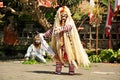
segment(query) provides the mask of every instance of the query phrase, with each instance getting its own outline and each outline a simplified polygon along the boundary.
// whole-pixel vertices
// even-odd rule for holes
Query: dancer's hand
[[[51,54],[49,56],[53,59],[55,55]]]

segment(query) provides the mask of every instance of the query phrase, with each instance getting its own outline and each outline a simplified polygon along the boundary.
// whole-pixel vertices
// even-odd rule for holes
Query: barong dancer
[[[78,32],[77,31],[75,24],[71,16],[71,13],[68,7],[66,6],[62,6],[64,7],[60,7],[57,12],[55,17],[55,21],[53,27],[46,32],[44,33],[44,37],[46,38],[52,36],[51,46],[53,50],[56,54],[55,56],[56,60],[56,69],[55,73],[60,74],[61,74],[62,66],[62,65],[67,64],[69,65],[69,74],[72,75],[75,73],[75,68],[78,68],[79,65],[88,66],[89,66],[90,62],[88,58],[88,56],[85,51],[81,43]]]

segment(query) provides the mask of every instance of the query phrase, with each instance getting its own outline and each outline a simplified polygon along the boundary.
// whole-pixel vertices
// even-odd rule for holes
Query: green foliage
[[[13,48],[16,50],[27,50],[28,46],[17,46]]]
[[[20,14],[18,17],[18,20],[21,21],[21,20],[32,21],[32,16],[24,14]]]
[[[106,6],[107,8],[108,6],[108,0],[101,0],[102,4]],[[113,9],[114,8],[114,4],[115,0],[110,0],[112,4]]]
[[[118,49],[117,52],[117,57],[116,55],[117,61],[119,64],[120,62],[120,49]]]
[[[86,49],[86,54],[87,52],[88,56],[94,55],[95,53],[95,51],[92,51],[88,49]]]
[[[120,63],[120,49],[119,49],[116,51],[115,51],[112,49],[104,49],[106,50],[101,50],[99,54],[97,55],[93,54],[89,55],[90,51],[87,51],[87,54],[88,52],[90,62],[93,62],[91,63],[96,62],[94,63],[99,62],[108,62],[112,63],[116,62]]]
[[[100,57],[100,56],[95,54],[95,51],[87,50],[86,51],[87,55],[88,54],[90,62],[93,63],[97,63],[102,61]]]
[[[108,6],[108,0],[102,0],[101,2],[106,6]]]
[[[104,49],[106,50],[102,50],[99,55],[101,58],[103,63],[104,62],[109,61],[112,57],[114,55],[114,51],[111,49]]]
[[[6,52],[4,51],[0,51],[0,55],[4,54]]]
[[[81,15],[80,17],[79,13],[75,13],[73,16],[74,19],[76,20],[80,20],[81,19]]]
[[[85,16],[86,17],[88,16],[82,13],[81,12],[81,11],[77,9],[74,14],[73,17],[74,20],[80,20],[85,19]],[[84,18],[83,18],[83,17],[84,17]]]
[[[91,55],[89,58],[90,62],[93,63],[97,63],[102,61],[99,55]]]
[[[118,55],[120,55],[120,49],[118,49],[117,52]]]
[[[22,64],[37,64],[38,62],[36,60],[32,59],[28,60],[24,60],[26,61],[22,62]]]
[[[51,12],[49,11],[44,14],[47,20],[52,21],[53,21],[55,16],[54,12]],[[48,12],[49,12],[49,13],[48,14]]]

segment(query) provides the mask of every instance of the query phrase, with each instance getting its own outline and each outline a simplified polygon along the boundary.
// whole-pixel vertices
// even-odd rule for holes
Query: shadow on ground
[[[54,74],[58,75],[59,74],[54,73],[56,72],[50,71],[26,71],[29,72],[41,74]],[[60,75],[70,75],[68,73],[64,72],[63,71]],[[73,74],[76,75],[82,75],[84,74],[78,73]]]

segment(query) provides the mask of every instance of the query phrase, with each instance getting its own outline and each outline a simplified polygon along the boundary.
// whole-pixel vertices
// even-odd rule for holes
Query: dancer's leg
[[[56,72],[54,73],[61,74],[62,67],[62,63],[60,62],[56,62]]]
[[[70,75],[74,75],[75,71],[75,68],[73,64],[69,64],[69,73]]]

